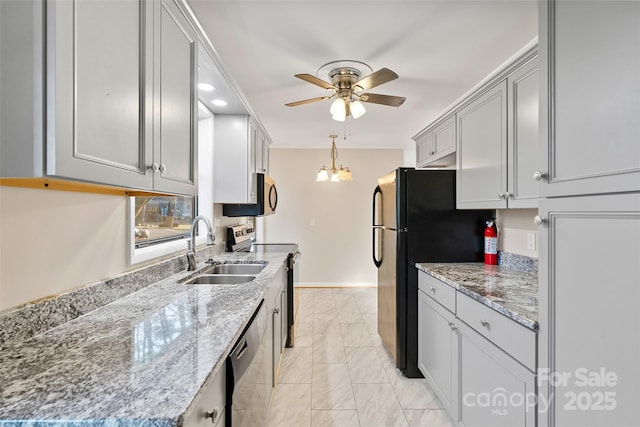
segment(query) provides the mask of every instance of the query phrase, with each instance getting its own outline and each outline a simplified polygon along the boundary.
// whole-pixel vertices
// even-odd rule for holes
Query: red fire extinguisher
[[[486,221],[486,226],[484,230],[485,247],[484,252],[484,263],[488,265],[498,265],[497,248],[497,228],[495,224],[495,219]]]

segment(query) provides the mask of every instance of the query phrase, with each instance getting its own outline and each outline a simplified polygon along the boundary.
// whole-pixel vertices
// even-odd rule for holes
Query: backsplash
[[[182,254],[166,260],[98,282],[55,296],[19,306],[0,313],[0,349],[15,343],[20,342],[67,322],[116,300],[155,283],[162,279],[186,269],[187,265],[186,255]],[[196,261],[201,262],[218,254],[222,250],[220,245],[204,247],[196,252]]]
[[[500,251],[498,251],[498,264],[502,267],[509,269],[532,273],[537,275],[538,271],[538,259],[529,257],[522,255],[516,254]]]

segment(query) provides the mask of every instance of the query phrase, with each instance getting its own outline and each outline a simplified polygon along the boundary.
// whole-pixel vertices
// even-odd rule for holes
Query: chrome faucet
[[[190,233],[189,250],[187,253],[188,271],[194,271],[196,263],[195,260],[195,251],[196,225],[199,220],[202,220],[205,224],[207,228],[207,245],[213,245],[215,240],[210,221],[204,215],[199,215],[194,218],[191,227]]]

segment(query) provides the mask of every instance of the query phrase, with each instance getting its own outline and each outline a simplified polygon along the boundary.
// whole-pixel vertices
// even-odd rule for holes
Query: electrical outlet
[[[536,250],[536,233],[534,232],[527,232],[527,249],[530,250]]]

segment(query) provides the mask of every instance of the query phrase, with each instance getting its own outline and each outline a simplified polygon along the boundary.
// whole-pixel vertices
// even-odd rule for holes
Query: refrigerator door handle
[[[373,193],[372,208],[373,212],[372,213],[372,256],[374,264],[378,269],[382,263],[382,258],[377,259],[376,248],[376,231],[384,228],[382,225],[376,224],[376,213],[378,212],[376,200],[376,197],[379,192],[382,196],[381,187],[377,185]]]

